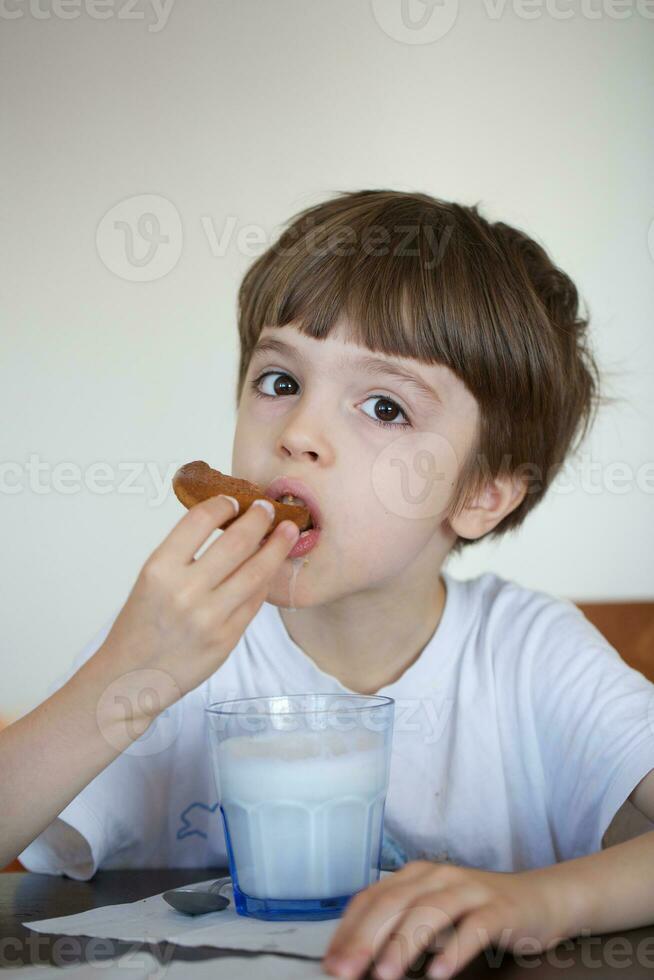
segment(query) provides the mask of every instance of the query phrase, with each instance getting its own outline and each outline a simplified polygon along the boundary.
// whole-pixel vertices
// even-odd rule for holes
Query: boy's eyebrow
[[[370,355],[346,355],[338,359],[337,369],[342,370],[352,365],[371,374],[380,375],[384,374],[411,385],[424,397],[442,407],[443,403],[437,392],[422,379],[394,362]],[[305,362],[305,357],[291,345],[273,338],[266,338],[259,341],[252,352],[252,356],[265,353],[273,353],[286,354],[301,363]]]

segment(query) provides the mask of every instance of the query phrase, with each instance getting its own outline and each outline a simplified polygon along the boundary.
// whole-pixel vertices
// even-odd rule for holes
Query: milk
[[[290,899],[315,899],[349,896],[377,879],[387,778],[387,756],[383,733],[360,730],[346,733],[335,731],[278,731],[255,736],[234,736],[221,741],[216,756],[216,774],[220,804],[235,862],[239,889],[253,898]]]

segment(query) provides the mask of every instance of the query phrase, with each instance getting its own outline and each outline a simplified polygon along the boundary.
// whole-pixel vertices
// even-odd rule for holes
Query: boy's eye
[[[275,398],[282,394],[295,394],[294,390],[288,391],[289,383],[291,388],[297,384],[291,376],[283,372],[266,372],[250,382],[251,388],[256,397],[263,398]],[[395,419],[395,412],[400,412],[407,421],[403,422],[397,422],[374,418],[365,413],[374,423],[387,428],[409,428],[411,424],[403,409],[394,401],[387,396],[381,395],[372,395],[364,403],[371,401],[383,402],[387,406],[391,406],[390,412],[385,413]],[[285,382],[272,382],[273,394],[262,391],[259,386],[263,381],[272,377],[285,378]]]
[[[389,418],[394,419],[398,411],[406,420],[407,416],[397,403],[388,397],[383,395],[372,395],[365,402],[371,401],[381,403],[386,407],[391,405],[390,412],[387,410],[383,413]],[[372,420],[383,426],[390,428],[403,428],[409,425],[409,422],[395,422],[376,418]]]

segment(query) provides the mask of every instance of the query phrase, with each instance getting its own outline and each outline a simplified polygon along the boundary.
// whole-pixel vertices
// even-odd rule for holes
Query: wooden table
[[[21,922],[77,913],[94,907],[135,901],[171,888],[228,874],[227,868],[208,869],[120,870],[98,872],[90,882],[80,882],[67,878],[26,872],[0,874],[0,967],[12,967],[24,964],[66,966],[81,962],[97,963],[122,954],[146,948],[160,961],[214,959],[237,955],[253,959],[252,978],[256,980],[256,953],[201,947],[171,949],[170,943],[142,944],[76,937],[51,936],[30,931]],[[654,976],[654,926],[600,936],[579,936],[544,954],[516,955],[495,953],[496,965],[492,965],[494,952],[491,948],[480,955],[457,975],[463,980],[482,978],[533,978],[537,980],[576,980],[592,976],[597,980],[619,977],[623,980],[651,980]],[[409,980],[420,978],[429,961],[426,957],[423,963],[414,965],[406,975]],[[221,980],[218,962],[215,977]]]

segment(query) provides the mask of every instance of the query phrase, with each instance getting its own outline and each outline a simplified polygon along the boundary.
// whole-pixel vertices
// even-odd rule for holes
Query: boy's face
[[[388,357],[348,340],[347,321],[341,318],[325,341],[304,336],[291,324],[263,329],[258,344],[270,339],[287,344],[288,351],[253,352],[239,404],[232,458],[232,474],[266,487],[279,475],[302,480],[318,500],[323,517],[319,542],[298,565],[300,570],[296,580],[292,605],[298,608],[321,605],[361,592],[371,592],[391,598],[401,579],[403,589],[419,583],[429,569],[433,589],[443,560],[456,536],[444,519],[459,470],[476,438],[479,405],[465,386],[448,368],[407,358]],[[416,389],[411,382],[366,368],[359,359],[372,357],[405,369],[437,393],[437,398]],[[266,601],[282,607],[290,605],[289,582],[293,569],[287,558],[271,585]],[[268,397],[257,397],[252,387],[258,378],[257,389]]]

